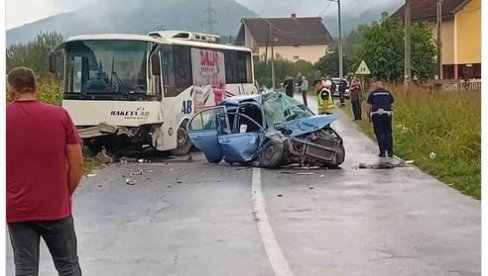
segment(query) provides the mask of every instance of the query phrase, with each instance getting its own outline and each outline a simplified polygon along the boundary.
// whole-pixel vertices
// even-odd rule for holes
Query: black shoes
[[[380,153],[378,156],[381,158],[385,158],[387,156],[383,153]]]

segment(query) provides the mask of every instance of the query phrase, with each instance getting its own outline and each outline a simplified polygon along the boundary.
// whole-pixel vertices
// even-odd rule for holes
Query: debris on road
[[[360,163],[359,166],[360,169],[390,169],[394,168],[394,165],[390,163],[378,163],[374,164]]]
[[[324,178],[326,176],[324,175],[320,175],[320,178]]]
[[[138,162],[140,163],[144,163],[146,161],[143,159],[139,159]]]
[[[315,175],[315,173],[311,172],[299,172],[285,171],[280,172],[283,174],[288,174],[303,175]]]
[[[282,195],[280,194],[278,194],[277,197],[282,197]]]
[[[126,183],[127,185],[131,185],[131,186],[136,184],[136,180],[132,179],[126,178]]]
[[[131,171],[131,176],[138,175],[142,175],[143,173],[142,169],[140,168],[136,171]]]
[[[413,164],[414,162],[414,160],[407,160],[406,159],[405,164]]]
[[[85,176],[89,177],[93,177],[97,175],[93,173],[94,174],[88,174]]]
[[[97,152],[96,158],[102,163],[106,164],[111,163],[113,162],[113,158],[107,153],[105,148],[103,148],[98,154]]]
[[[296,172],[284,171],[280,172],[283,174],[296,174]]]

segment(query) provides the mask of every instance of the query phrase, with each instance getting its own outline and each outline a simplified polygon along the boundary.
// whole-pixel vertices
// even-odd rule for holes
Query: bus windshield
[[[131,94],[147,93],[147,57],[149,46],[148,42],[142,41],[106,40],[88,40],[86,41],[75,41],[67,42],[65,47],[66,61],[66,69],[65,93],[72,94],[98,94],[127,96]]]

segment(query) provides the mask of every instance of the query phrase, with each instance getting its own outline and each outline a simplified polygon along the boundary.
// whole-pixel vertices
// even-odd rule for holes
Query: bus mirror
[[[56,55],[54,52],[51,52],[49,55],[49,71],[52,73],[56,73],[57,62]]]
[[[160,56],[156,55],[151,58],[151,65],[152,75],[160,75],[161,71],[160,69],[160,65],[158,57]]]

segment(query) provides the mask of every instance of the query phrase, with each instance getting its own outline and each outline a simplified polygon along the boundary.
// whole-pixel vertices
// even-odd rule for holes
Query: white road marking
[[[278,244],[267,216],[265,206],[264,200],[261,188],[261,168],[253,168],[252,183],[252,190],[253,210],[256,220],[259,233],[267,254],[269,261],[276,276],[294,276]]]

